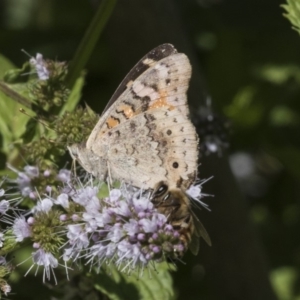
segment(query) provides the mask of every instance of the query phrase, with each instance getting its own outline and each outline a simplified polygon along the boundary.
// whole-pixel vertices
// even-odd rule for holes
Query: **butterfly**
[[[108,103],[98,122],[87,140],[79,144],[74,144],[68,147],[71,156],[80,163],[85,170],[98,178],[103,180],[108,177],[144,189],[154,189],[158,182],[168,182],[169,188],[187,188],[195,179],[197,172],[198,148],[198,137],[196,131],[189,118],[189,110],[187,104],[187,91],[191,74],[191,66],[186,54],[178,53],[172,44],[164,44],[155,48],[142,58],[124,79]]]

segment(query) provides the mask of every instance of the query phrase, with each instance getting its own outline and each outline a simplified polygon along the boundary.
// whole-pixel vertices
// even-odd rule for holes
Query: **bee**
[[[211,245],[211,241],[209,236],[206,230],[200,221],[192,210],[191,205],[191,200],[187,194],[183,190],[179,188],[169,188],[166,182],[161,182],[157,184],[157,185],[152,194],[151,199],[152,202],[159,212],[163,214],[167,217],[169,222],[173,227],[176,230],[180,233],[180,239],[183,243],[185,247],[190,249],[191,252],[195,255],[197,255],[199,250],[199,240],[201,236],[210,247]]]

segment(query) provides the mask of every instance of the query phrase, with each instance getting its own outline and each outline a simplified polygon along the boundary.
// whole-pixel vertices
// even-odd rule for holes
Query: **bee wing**
[[[194,236],[198,237],[202,237],[209,246],[211,246],[212,245],[211,240],[205,228],[201,222],[200,221],[195,214],[196,213],[191,212],[194,220],[195,229],[195,233]],[[192,236],[192,240],[191,243],[193,243],[194,238]],[[199,243],[199,238],[198,240],[198,245]]]
[[[192,253],[192,254],[196,256],[198,254],[200,245],[199,238],[200,237],[195,234],[193,234],[191,238],[190,244],[189,245],[189,249]]]

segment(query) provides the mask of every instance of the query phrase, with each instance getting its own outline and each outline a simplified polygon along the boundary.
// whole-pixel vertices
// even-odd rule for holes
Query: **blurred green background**
[[[99,114],[122,79],[134,64],[147,52],[161,43],[172,42],[179,51],[187,53],[191,60],[194,70],[190,93],[190,101],[194,112],[211,96],[213,109],[230,120],[230,148],[221,155],[214,154],[201,158],[200,178],[215,177],[202,187],[204,192],[215,196],[206,199],[213,212],[201,212],[201,218],[211,236],[213,247],[209,248],[204,243],[197,258],[187,255],[183,264],[178,263],[178,271],[173,273],[175,293],[178,299],[300,299],[300,118],[300,38],[298,33],[291,29],[291,23],[283,16],[284,10],[280,5],[285,4],[284,0],[182,0],[152,1],[130,0],[119,1],[86,67],[87,75],[82,97],[82,104],[87,103]],[[0,52],[19,67],[29,58],[20,49],[25,50],[33,56],[38,52],[43,54],[45,58],[70,61],[90,22],[100,1],[42,0],[0,0]],[[41,285],[42,278],[29,276],[12,284],[15,295],[11,295],[10,299],[51,299],[51,292]],[[36,290],[34,294],[27,287],[33,284]]]

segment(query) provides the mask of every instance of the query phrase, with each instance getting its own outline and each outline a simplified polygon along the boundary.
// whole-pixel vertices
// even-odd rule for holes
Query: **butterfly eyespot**
[[[175,167],[175,169],[179,167],[179,164],[176,162],[175,161],[172,165],[174,169]]]
[[[171,135],[172,133],[173,132],[169,129],[169,131],[168,129],[166,133],[168,134],[166,135]]]

